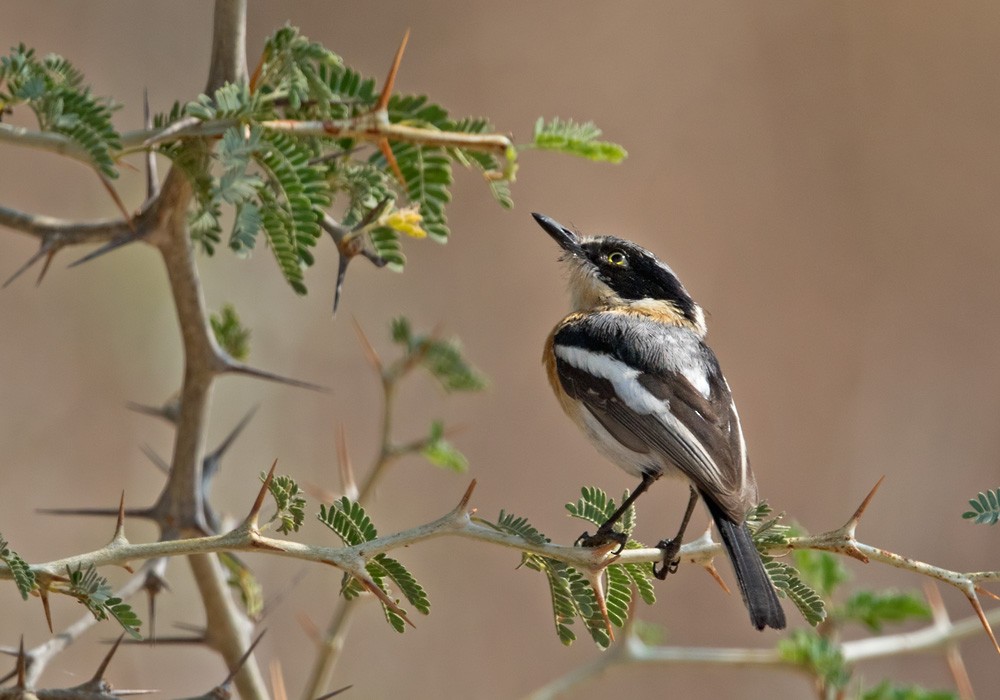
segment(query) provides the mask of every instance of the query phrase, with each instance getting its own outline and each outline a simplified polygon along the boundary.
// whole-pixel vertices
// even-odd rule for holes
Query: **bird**
[[[690,498],[677,535],[657,543],[664,554],[662,565],[652,567],[660,580],[677,569],[684,530],[700,496],[715,523],[732,564],[745,606],[756,630],[785,628],[785,614],[746,524],[746,513],[758,504],[758,488],[748,460],[746,444],[735,403],[716,356],[706,342],[706,316],[670,267],[649,251],[632,242],[613,236],[582,236],[543,214],[533,213],[534,220],[558,243],[567,273],[572,311],[555,326],[546,341],[543,359],[549,381],[564,411],[605,457],[641,482],[594,535],[583,533],[576,544],[592,548],[617,543],[620,552],[627,537],[613,528],[624,513],[660,476],[681,476],[689,482]]]

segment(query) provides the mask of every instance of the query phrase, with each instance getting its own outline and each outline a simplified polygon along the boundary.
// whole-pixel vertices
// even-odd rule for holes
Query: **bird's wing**
[[[565,392],[585,406],[609,433],[629,449],[641,453],[651,452],[664,457],[695,483],[702,495],[717,502],[736,522],[742,522],[746,509],[755,503],[756,489],[749,467],[740,423],[730,392],[713,353],[696,334],[681,327],[650,323],[617,324],[598,315],[584,318],[557,331],[553,340],[557,375]],[[632,334],[623,339],[622,332]]]

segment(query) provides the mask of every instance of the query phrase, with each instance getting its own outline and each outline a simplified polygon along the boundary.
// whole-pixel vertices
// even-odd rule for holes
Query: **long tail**
[[[754,627],[759,630],[769,627],[782,630],[786,625],[786,619],[775,590],[767,575],[761,558],[752,541],[748,527],[745,523],[736,524],[708,497],[705,501],[715,521],[733,566],[742,596]]]

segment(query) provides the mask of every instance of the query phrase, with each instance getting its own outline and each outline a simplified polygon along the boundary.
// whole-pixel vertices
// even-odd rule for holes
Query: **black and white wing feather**
[[[682,326],[659,323],[631,315],[626,322],[621,312],[610,311],[567,318],[553,335],[554,369],[564,392],[577,401],[623,446],[638,455],[648,455],[649,467],[662,471],[674,466],[693,482],[703,496],[714,501],[735,523],[741,523],[748,508],[756,504],[756,487],[748,462],[740,423],[728,386],[713,352],[696,333]]]

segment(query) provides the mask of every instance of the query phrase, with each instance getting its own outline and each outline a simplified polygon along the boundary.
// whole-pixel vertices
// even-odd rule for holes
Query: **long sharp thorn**
[[[393,90],[395,81],[408,40],[410,32],[409,27],[405,32],[401,42],[398,48],[378,101],[375,106],[375,111],[384,110],[386,109]]]
[[[322,636],[318,627],[314,621],[304,612],[301,611],[296,614],[296,619],[306,635],[317,647],[322,643]]]
[[[165,474],[169,474],[170,469],[170,465],[157,454],[149,445],[144,443],[140,447],[146,457],[159,469]]]
[[[252,654],[255,648],[259,643],[266,632],[266,629],[261,631],[241,657],[224,681],[218,687],[222,688],[227,687],[231,684],[238,672],[240,671]]]
[[[456,509],[462,511],[466,510],[471,499],[474,490],[477,484],[477,480],[473,479],[466,490]]]
[[[53,634],[54,632],[49,601],[48,592],[45,588],[39,588],[39,594],[43,607],[44,613],[50,633]]]
[[[318,700],[327,700],[341,694],[342,693],[353,688],[353,685],[348,685],[326,694],[315,699]]]
[[[0,288],[0,289],[8,287],[13,282],[40,259],[54,251],[55,246],[50,242],[43,242],[38,250],[7,279]],[[47,258],[46,268],[50,259],[51,258]],[[38,281],[41,282],[41,274]]]
[[[872,488],[845,526],[845,529],[849,529],[852,536],[855,528],[864,512],[867,508],[885,479],[883,474]]]
[[[607,602],[602,583],[603,573],[591,573],[588,577],[598,605],[598,607],[604,622],[606,631],[613,642],[615,638],[612,624],[609,617],[607,607]]]
[[[131,232],[130,234],[120,237],[109,242],[88,254],[70,264],[67,268],[73,268],[95,259],[135,241],[139,240],[139,236]]]
[[[40,508],[35,511],[41,514],[59,515],[98,516],[98,517],[117,516],[119,512],[118,508],[113,509],[107,508]],[[147,508],[142,509],[126,509],[125,514],[129,517],[133,518],[154,519],[153,509]]]
[[[405,188],[407,183],[393,152],[388,138],[380,138],[377,142],[377,146],[385,158],[398,181]]]
[[[16,666],[17,678],[17,684],[18,688],[24,689],[26,683],[27,657],[24,648],[23,634],[20,640]]]
[[[713,562],[709,561],[704,567],[709,574],[727,594],[731,594],[731,591],[728,586],[715,567]]]
[[[281,667],[280,660],[276,658],[272,658],[269,667],[269,671],[271,679],[272,693],[275,700],[287,700],[287,692],[285,687],[283,675]]]
[[[43,264],[35,283],[36,288],[40,285],[49,269],[56,253],[58,252],[58,248],[53,248],[48,253]]]
[[[998,654],[1000,654],[1000,645],[996,637],[974,590],[966,591],[966,596],[973,608],[989,638]]]
[[[338,462],[343,492],[352,501],[357,500],[359,491],[354,474],[353,465],[347,447],[346,428],[342,422],[338,428],[336,444]]]
[[[403,609],[377,585],[368,579],[355,576],[367,590],[377,597],[383,604],[402,619],[411,627],[415,629],[415,625],[410,620]]]
[[[385,197],[366,213],[364,217],[351,229],[350,233],[357,233],[379,218],[392,200],[391,198]]]
[[[96,672],[91,681],[93,683],[97,683],[104,679],[104,674],[114,655],[117,651],[125,635],[124,631],[115,642],[98,667]]]
[[[121,495],[115,530],[112,542],[125,541],[124,523],[125,517],[125,492],[123,489]]]
[[[265,380],[283,384],[294,387],[307,389],[323,393],[330,393],[331,389],[316,384],[289,378],[279,375],[247,366],[237,362],[227,361],[224,366],[224,371],[229,373],[240,374]]]
[[[100,180],[109,194],[120,212],[133,235],[136,234],[135,224],[124,204],[120,196],[113,186],[112,182],[107,176],[102,173],[98,173]]]
[[[992,598],[996,600],[1000,600],[1000,596],[980,586],[976,586],[975,589],[978,593],[983,594]]]
[[[362,349],[369,364],[381,375],[383,367],[381,360],[367,336],[356,318],[352,318],[352,323],[362,345]]]
[[[336,314],[342,294],[342,289],[346,275],[346,271],[352,258],[348,255],[338,249],[338,270],[335,289],[335,293],[332,314]]]
[[[273,479],[277,463],[277,459],[275,459],[263,482],[253,505],[245,521],[251,528],[256,528],[258,516],[262,508],[271,483]]]
[[[251,408],[238,424],[233,428],[229,434],[216,449],[211,456],[217,459],[221,458],[234,442],[252,419],[259,407],[258,405]]]

